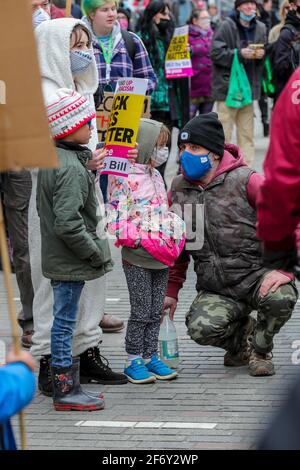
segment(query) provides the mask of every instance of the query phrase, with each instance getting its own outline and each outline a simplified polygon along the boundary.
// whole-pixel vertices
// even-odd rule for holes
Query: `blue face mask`
[[[209,157],[209,153],[202,155],[196,155],[191,153],[185,150],[181,155],[180,159],[183,171],[185,175],[188,179],[194,180],[198,180],[205,176],[212,167]]]
[[[240,12],[240,19],[242,19],[244,21],[249,22],[256,17],[256,13],[255,12],[251,15],[246,15],[242,12]]]

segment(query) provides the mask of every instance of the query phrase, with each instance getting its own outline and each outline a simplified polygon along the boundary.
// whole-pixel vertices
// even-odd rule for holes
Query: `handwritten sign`
[[[104,162],[104,168],[100,174],[111,174],[123,176],[128,176],[130,169],[130,163],[127,158],[128,150],[135,148],[136,140],[140,121],[143,109],[148,80],[136,78],[124,78],[119,80],[117,86],[112,105],[109,124],[106,134],[105,146],[108,151],[108,155]]]
[[[180,78],[189,77],[193,75],[192,63],[191,62],[190,52],[188,48],[188,26],[183,26],[175,29],[174,35],[169,46],[166,56],[165,68],[166,74],[166,79]]]
[[[32,24],[32,11],[28,1],[1,0],[0,29],[3,36],[11,39],[7,41],[1,41],[0,48],[0,171],[17,170],[33,167],[50,168],[58,165],[56,154],[48,126],[48,121],[43,99],[41,84],[41,79]],[[21,69],[24,73],[22,79],[22,85],[20,88],[20,78],[12,57],[17,57]],[[11,25],[7,18],[15,18],[14,26],[19,34],[11,34]]]

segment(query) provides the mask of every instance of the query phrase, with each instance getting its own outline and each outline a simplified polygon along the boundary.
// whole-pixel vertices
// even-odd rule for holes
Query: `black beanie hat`
[[[235,0],[235,3],[234,8],[236,9],[241,5],[244,3],[248,3],[250,1],[256,4],[257,4],[256,0]]]
[[[130,23],[131,15],[131,11],[129,9],[121,7],[120,6],[117,10],[117,12],[123,14],[127,17],[128,23]]]
[[[183,143],[191,143],[202,146],[218,156],[222,157],[224,152],[225,138],[223,127],[218,118],[218,114],[214,112],[212,112],[205,114],[201,114],[195,117],[188,122],[179,133],[178,142],[178,146]]]

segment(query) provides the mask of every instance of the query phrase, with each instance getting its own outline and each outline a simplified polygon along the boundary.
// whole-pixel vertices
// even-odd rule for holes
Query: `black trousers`
[[[6,223],[13,250],[13,259],[22,307],[18,319],[20,325],[24,331],[33,329],[33,321],[32,306],[34,293],[32,284],[28,242],[28,211],[31,192],[31,174],[27,171],[21,172],[9,172],[1,174],[2,182],[2,190],[4,194],[3,198]]]

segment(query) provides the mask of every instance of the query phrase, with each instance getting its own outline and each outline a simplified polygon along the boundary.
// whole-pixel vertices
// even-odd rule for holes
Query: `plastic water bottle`
[[[170,319],[168,311],[164,315],[163,321],[160,328],[159,339],[160,359],[167,364],[170,368],[178,368],[179,362],[179,356],[178,337],[174,322]]]

